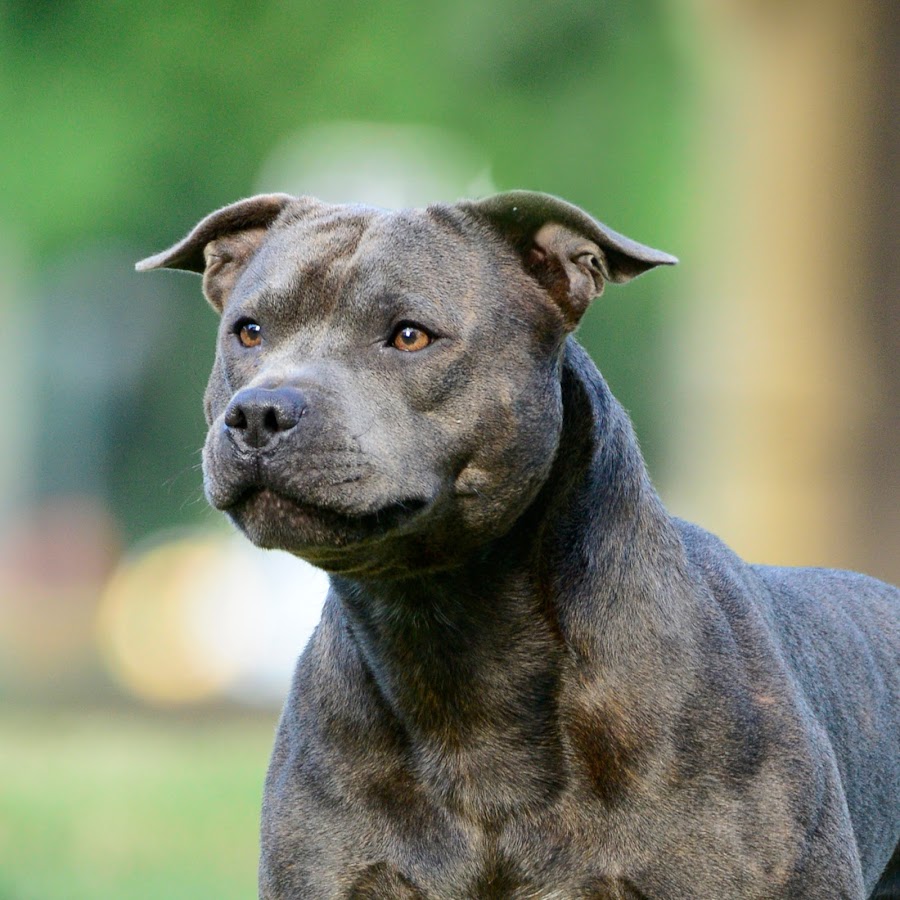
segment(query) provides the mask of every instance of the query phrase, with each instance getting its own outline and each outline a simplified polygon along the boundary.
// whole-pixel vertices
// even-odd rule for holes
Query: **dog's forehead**
[[[290,293],[299,281],[308,281],[315,277],[321,277],[334,268],[345,268],[349,259],[354,255],[367,231],[382,214],[377,210],[349,207],[326,207],[312,214],[294,218],[289,217],[275,225],[254,261],[253,268],[257,276],[264,279],[269,290],[275,293]]]
[[[371,290],[413,290],[436,281],[438,271],[445,280],[454,268],[463,273],[477,263],[478,243],[461,222],[455,222],[445,208],[411,209],[388,211],[364,207],[334,206],[294,219],[289,218],[275,227],[253,263],[254,281],[264,281],[268,293],[277,296],[291,296],[302,286],[319,286],[330,289],[351,283],[363,283]]]

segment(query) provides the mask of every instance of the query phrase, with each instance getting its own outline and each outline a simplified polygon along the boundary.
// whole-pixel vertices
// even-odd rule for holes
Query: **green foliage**
[[[660,191],[677,165],[679,70],[658,3],[648,0],[627,4],[583,0],[549,3],[540,0],[414,4],[348,2],[339,5],[265,2],[149,4],[6,1],[0,33],[0,113],[15,125],[15,137],[0,144],[1,167],[15,174],[0,199],[3,217],[12,213],[29,239],[48,251],[76,238],[126,233],[157,240],[192,222],[199,213],[247,192],[260,160],[282,135],[308,122],[353,119],[439,124],[458,130],[486,149],[501,187],[527,186],[559,193],[616,218],[622,227],[655,225],[668,199]]]

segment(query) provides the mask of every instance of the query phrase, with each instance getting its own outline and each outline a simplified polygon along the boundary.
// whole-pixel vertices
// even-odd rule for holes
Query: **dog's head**
[[[675,258],[618,235],[570,204],[546,195],[514,191],[483,200],[392,212],[280,195],[259,195],[211,213],[175,246],[138,264],[140,270],[166,267],[202,272],[204,294],[221,316],[217,355],[204,402],[210,429],[204,451],[205,493],[257,544],[291,551],[333,571],[375,574],[446,565],[463,552],[506,531],[536,495],[555,459],[561,426],[560,366],[564,341],[607,281],[622,282]]]

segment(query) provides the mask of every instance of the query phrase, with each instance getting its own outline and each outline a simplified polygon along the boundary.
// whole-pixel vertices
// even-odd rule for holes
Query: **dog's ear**
[[[577,207],[551,195],[525,191],[513,191],[492,196],[479,201],[465,201],[460,206],[491,224],[517,250],[526,268],[548,291],[563,313],[568,327],[574,329],[592,300],[602,293],[605,282],[623,283],[657,266],[678,263],[675,257],[636,242],[608,228]]]
[[[220,313],[238,276],[261,244],[268,227],[295,198],[285,194],[264,194],[245,199],[215,211],[199,222],[188,235],[168,249],[137,263],[136,270],[143,271],[160,268],[179,269],[203,274],[203,291],[211,305]]]

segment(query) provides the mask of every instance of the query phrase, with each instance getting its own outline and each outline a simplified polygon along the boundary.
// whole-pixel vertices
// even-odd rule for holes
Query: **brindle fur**
[[[650,482],[627,416],[570,332],[606,282],[623,282],[672,258],[616,234],[573,206],[545,195],[516,192],[478,201],[395,213],[270,194],[212,213],[177,245],[141,265],[203,271],[205,294],[222,316],[218,351],[205,402],[210,429],[204,455],[206,494],[257,544],[289,550],[329,571],[332,581],[322,620],[300,660],[280,724],[265,789],[259,888],[262,898],[689,900],[900,897],[900,631],[897,590],[853,572],[748,566],[713,535],[668,515]],[[407,354],[390,346],[391,331],[402,321],[420,322],[439,337],[426,350]],[[245,317],[260,323],[264,340],[258,348],[243,348],[234,335]]]

